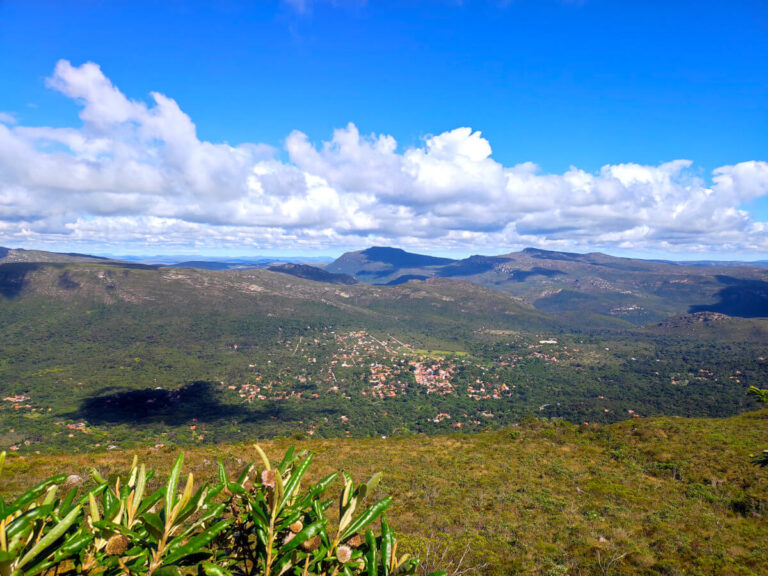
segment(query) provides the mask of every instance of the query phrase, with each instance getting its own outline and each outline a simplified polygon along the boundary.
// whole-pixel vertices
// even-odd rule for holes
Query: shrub
[[[328,576],[408,576],[418,573],[419,559],[397,555],[397,541],[383,514],[392,502],[389,496],[372,503],[367,502],[382,476],[377,474],[367,482],[357,485],[348,474],[341,472],[343,487],[338,498],[338,521],[332,523],[326,513],[334,503],[325,494],[339,476],[334,473],[302,490],[301,485],[312,461],[312,453],[295,454],[292,447],[275,466],[257,445],[260,464],[248,464],[235,481],[230,478],[220,462],[218,483],[196,487],[192,473],[179,491],[184,455],[178,457],[165,483],[151,493],[146,487],[155,474],[134,461],[125,484],[117,476],[111,483],[93,471],[96,486],[80,497],[75,486],[62,499],[57,495],[66,475],[55,476],[28,490],[7,506],[0,498],[0,576],[32,576],[54,571],[58,574],[96,573],[108,576],[120,574],[151,576],[194,574],[213,576],[242,575],[266,576],[322,574]],[[371,527],[378,519],[378,536]],[[6,455],[1,453],[0,472]]]

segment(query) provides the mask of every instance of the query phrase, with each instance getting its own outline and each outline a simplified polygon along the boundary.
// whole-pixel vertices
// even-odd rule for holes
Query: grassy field
[[[290,444],[316,452],[313,478],[341,468],[361,480],[380,470],[386,474],[378,491],[396,498],[388,517],[404,545],[424,557],[429,551],[428,570],[458,559],[467,551],[463,564],[482,574],[587,575],[596,574],[765,574],[768,533],[768,471],[751,465],[749,454],[768,446],[768,410],[725,419],[656,418],[635,420],[599,427],[529,419],[514,427],[480,434],[327,440],[300,440],[282,439],[260,442],[271,456],[278,457]],[[92,466],[104,475],[129,468],[134,452],[163,478],[178,452],[169,446],[128,452],[107,451],[84,455],[9,455],[0,490],[5,498],[57,471],[88,476]],[[258,458],[250,443],[201,447],[186,450],[186,468],[202,479],[214,478],[218,458],[233,471]]]

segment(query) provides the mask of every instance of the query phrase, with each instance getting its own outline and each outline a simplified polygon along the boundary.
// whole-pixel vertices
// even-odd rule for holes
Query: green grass
[[[313,479],[343,468],[357,478],[366,478],[378,471],[385,471],[379,493],[392,495],[395,501],[388,515],[404,546],[415,551],[428,545],[456,560],[468,548],[465,565],[488,565],[479,572],[487,574],[724,574],[762,574],[765,566],[765,543],[768,539],[768,472],[749,463],[749,454],[768,445],[768,410],[725,419],[653,418],[595,427],[527,419],[519,426],[480,434],[334,440],[306,440],[278,439],[261,443],[272,457],[278,457],[291,443],[316,453]],[[54,472],[76,473],[86,477],[92,465],[103,474],[128,468],[133,452],[107,451],[86,456],[75,454],[8,456],[2,494],[16,493]],[[232,472],[257,457],[250,443],[187,448],[185,462],[198,479],[214,478],[217,459],[221,458]],[[167,473],[178,450],[169,446],[136,450],[142,461]],[[606,573],[607,563],[619,558]]]

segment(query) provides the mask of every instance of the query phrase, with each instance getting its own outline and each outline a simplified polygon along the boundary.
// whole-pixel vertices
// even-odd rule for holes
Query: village
[[[598,366],[598,373],[615,362],[645,362],[646,372],[661,385],[679,387],[727,381],[739,385],[744,377],[740,369],[725,373],[713,366],[681,371],[675,359],[639,358],[596,342],[588,345],[543,334],[524,337],[488,332],[489,345],[468,350],[431,350],[423,343],[411,343],[406,336],[357,330],[308,329],[301,334],[279,340],[253,352],[240,343],[229,344],[241,368],[220,375],[221,379],[211,382],[226,405],[243,406],[244,414],[266,414],[277,430],[280,425],[273,415],[287,409],[298,416],[294,423],[305,436],[370,434],[375,429],[398,431],[399,422],[410,422],[421,431],[476,430],[513,423],[529,412],[545,417],[557,417],[571,386],[591,386],[583,376],[584,365]],[[92,448],[114,445],[102,426],[90,422],[87,416],[69,418],[51,413],[51,407],[37,405],[32,392],[15,390],[0,397],[0,434],[7,434],[9,450],[34,449],[27,440],[17,441],[13,431],[31,420],[59,441],[74,445],[88,444]],[[639,418],[649,415],[641,403],[615,401],[620,389],[594,395],[584,407],[580,424],[592,426],[619,418]],[[184,431],[156,438],[157,447],[173,441],[206,442],[214,435],[192,413]],[[54,378],[63,389],[86,390],[90,384],[51,368],[29,376],[34,379]],[[179,389],[160,388],[178,396]],[[595,382],[592,386],[602,388],[607,382]]]
[[[561,359],[570,360],[579,354],[579,349],[559,346],[555,339],[545,339],[520,346],[516,353],[500,357],[491,362],[462,353],[437,353],[419,349],[391,335],[377,337],[366,331],[327,331],[308,337],[301,337],[281,343],[280,354],[266,363],[250,362],[247,381],[235,384],[222,382],[221,387],[236,394],[243,401],[248,403],[285,400],[310,401],[336,394],[347,399],[385,400],[420,394],[437,397],[462,396],[479,403],[514,398],[518,385],[508,374],[526,360],[555,365]],[[424,422],[437,424],[454,419],[449,412],[436,412]],[[493,411],[479,410],[476,419],[469,422],[479,424],[494,417]],[[346,425],[350,419],[344,414],[340,420]],[[454,421],[452,425],[461,429],[462,422]]]

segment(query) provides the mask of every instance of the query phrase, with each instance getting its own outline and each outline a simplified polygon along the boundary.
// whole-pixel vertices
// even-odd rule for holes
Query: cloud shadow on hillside
[[[689,313],[704,312],[716,312],[736,317],[749,318],[768,317],[768,282],[760,280],[742,279],[718,274],[715,279],[726,286],[717,292],[718,301],[712,304],[700,305],[694,305],[689,308]]]
[[[95,396],[85,399],[78,410],[69,416],[75,419],[83,419],[93,424],[138,424],[161,423],[172,426],[182,425],[194,419],[203,422],[222,420],[242,419],[252,414],[245,407],[222,402],[221,394],[212,382],[198,381],[176,389],[144,389],[118,392],[111,394]]]
[[[0,295],[5,298],[12,299],[20,295],[25,285],[27,275],[40,267],[39,263],[31,263],[18,262],[14,263],[9,263],[0,265]]]
[[[289,401],[266,401],[255,404],[230,404],[225,401],[223,392],[218,384],[205,381],[199,381],[174,389],[149,388],[137,390],[121,391],[105,394],[106,388],[97,395],[85,399],[77,411],[66,416],[75,420],[84,420],[95,425],[126,424],[161,424],[169,426],[185,425],[194,420],[199,422],[234,421],[244,424],[253,424],[275,420],[283,422],[299,421],[307,417],[308,406],[299,406]],[[332,417],[339,411],[326,408],[308,408],[316,415]]]

